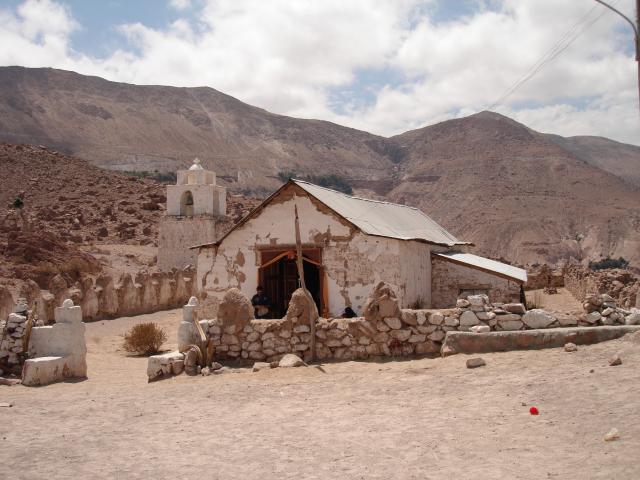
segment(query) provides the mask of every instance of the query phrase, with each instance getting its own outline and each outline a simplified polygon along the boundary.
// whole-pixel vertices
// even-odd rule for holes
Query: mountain
[[[462,239],[475,242],[481,252],[487,255],[531,263],[544,259],[552,263],[572,256],[578,259],[594,259],[603,255],[622,256],[640,266],[640,188],[625,182],[613,174],[591,165],[548,135],[542,135],[504,116],[489,112],[482,112],[466,118],[451,120],[402,134],[392,138],[406,154],[400,182],[388,195],[391,200],[420,207]]]
[[[492,111],[452,120],[386,138],[323,121],[300,119],[272,114],[210,88],[184,88],[130,85],[59,70],[0,66],[0,140],[46,146],[86,159],[94,165],[119,170],[176,171],[198,156],[208,168],[214,169],[231,190],[265,194],[281,184],[279,176],[286,172],[316,176],[336,175],[351,185],[358,194],[419,206],[460,238],[475,242],[480,253],[521,263],[554,262],[571,257],[583,260],[622,255],[640,268],[640,148],[597,137],[564,137],[540,133]]]
[[[282,172],[313,173],[320,163],[326,173],[344,175],[348,173],[361,179],[382,177],[395,165],[393,146],[382,137],[323,121],[298,119],[274,114],[246,104],[211,88],[181,88],[161,86],[142,86],[111,82],[97,77],[84,76],[71,72],[46,68],[0,67],[0,139],[8,142],[46,145],[63,152],[85,158],[100,167],[122,170],[174,171],[190,164],[194,157],[199,157],[205,167],[215,170],[225,179],[240,188],[270,190],[279,185],[277,174]]]

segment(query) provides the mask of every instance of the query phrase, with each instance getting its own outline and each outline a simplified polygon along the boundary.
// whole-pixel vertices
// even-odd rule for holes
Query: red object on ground
[[[531,407],[530,410],[530,414],[533,415],[538,415],[539,413],[538,409],[535,407]]]

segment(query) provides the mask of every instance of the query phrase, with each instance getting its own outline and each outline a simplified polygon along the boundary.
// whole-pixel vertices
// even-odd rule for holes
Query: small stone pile
[[[557,322],[556,318],[544,310],[538,309],[527,311],[525,306],[521,303],[490,303],[487,295],[472,295],[457,301],[457,308],[451,322],[455,329],[461,331],[474,331],[479,333],[487,330],[479,327],[486,326],[491,330],[500,331],[510,331],[528,329],[550,328]],[[456,317],[459,323],[455,325]]]
[[[592,326],[595,325],[619,325],[623,324],[630,325],[640,325],[640,309],[633,307],[629,309],[619,308],[614,298],[608,294],[589,294],[582,305],[586,313],[580,319],[580,324]]]

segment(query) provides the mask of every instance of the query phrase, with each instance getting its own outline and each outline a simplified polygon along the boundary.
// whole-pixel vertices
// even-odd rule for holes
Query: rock
[[[486,363],[483,358],[479,357],[475,357],[477,358],[472,358],[467,360],[466,363],[467,368],[471,369],[481,367],[486,365]]]
[[[564,348],[565,352],[575,352],[578,350],[576,344],[569,342],[564,345]]]
[[[460,317],[459,324],[462,326],[471,326],[478,325],[480,322],[478,318],[474,312],[470,311],[464,311]],[[469,298],[470,298],[474,296],[470,296]]]
[[[222,369],[223,367],[220,363],[216,362],[213,362],[210,367],[212,371],[214,371]]]
[[[444,325],[448,327],[455,327],[459,326],[459,319],[455,317],[450,316],[446,316],[444,320]]]
[[[306,364],[301,358],[294,354],[286,354],[281,359],[278,364],[279,367],[288,368],[295,367],[306,366]]]
[[[475,325],[477,326],[473,326],[469,329],[474,333],[479,333],[477,334],[483,333],[487,333],[491,331],[490,327],[486,325]]]
[[[592,311],[594,312],[589,313],[584,316],[584,321],[588,323],[593,324],[597,323],[601,318],[601,314],[597,311]]]
[[[366,320],[372,322],[383,319],[387,317],[394,317],[399,319],[402,315],[396,295],[392,288],[384,282],[379,282],[369,296],[363,308],[363,313]]]
[[[405,329],[407,330],[392,330],[389,334],[391,337],[396,339],[401,342],[405,342],[406,341],[410,338],[412,334],[411,330]]]
[[[480,307],[489,304],[489,300],[488,296],[483,294],[478,294],[480,295],[468,295],[467,299],[471,306]]]
[[[408,338],[409,343],[424,343],[426,340],[426,335],[424,334],[413,334],[415,335],[411,335],[409,339]]]
[[[565,327],[574,326],[578,325],[578,320],[576,316],[569,314],[560,314],[562,315],[558,315],[557,320],[561,327]]]
[[[622,360],[619,354],[614,354],[609,360],[609,365],[612,366],[618,366],[622,364]]]
[[[384,323],[386,323],[389,328],[394,329],[396,330],[401,328],[402,324],[400,319],[396,317],[388,317],[384,318]]]
[[[302,288],[299,288],[294,291],[291,297],[286,314],[286,318],[294,324],[309,325],[311,324],[311,319],[313,306],[310,303]]]
[[[236,331],[240,331],[254,319],[254,309],[249,299],[237,288],[230,288],[225,294],[218,307],[218,319],[224,329],[233,325],[236,327]]]
[[[483,311],[481,312],[475,313],[479,320],[486,321],[492,320],[497,317],[495,313],[490,311],[488,312]]]
[[[436,342],[440,342],[444,339],[446,335],[445,332],[439,330],[430,334],[428,337],[431,341]]]
[[[534,309],[525,313],[522,318],[523,323],[530,328],[535,329],[548,328],[551,324],[555,322],[555,318],[549,313],[544,310],[540,309]]]
[[[439,353],[441,348],[439,344],[431,341],[427,341],[422,343],[417,343],[415,346],[415,354],[419,355],[430,354],[434,354]]]
[[[428,319],[428,322],[433,325],[440,325],[444,322],[445,318],[444,317],[440,312],[436,312],[436,313],[431,314]]]
[[[632,313],[625,317],[625,324],[628,325],[640,325],[640,312],[638,313]]]
[[[417,326],[417,314],[415,311],[409,310],[402,310],[402,316],[401,318],[402,322],[408,325],[413,326]]]
[[[615,312],[614,308],[608,307],[603,310],[602,309],[601,315],[604,316],[608,316]]]
[[[507,311],[511,313],[520,314],[525,314],[526,310],[525,306],[521,303],[509,303],[503,305],[502,308]]]
[[[619,433],[617,429],[616,428],[612,428],[604,437],[604,441],[614,441],[619,439]]]
[[[266,362],[255,362],[253,365],[252,370],[253,372],[257,372],[261,370],[269,369],[271,368],[271,364]]]
[[[203,376],[208,376],[212,374],[211,370],[209,367],[205,367],[200,370],[200,374]]]
[[[465,308],[470,306],[470,302],[468,300],[464,299],[458,299],[456,303],[456,307],[461,308]]]

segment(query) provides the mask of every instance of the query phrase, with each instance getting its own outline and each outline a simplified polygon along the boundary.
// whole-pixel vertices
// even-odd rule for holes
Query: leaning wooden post
[[[311,318],[310,332],[311,340],[310,338],[311,359],[312,363],[315,359],[315,338],[316,322],[319,316],[316,304],[310,292],[306,289],[306,285],[304,275],[302,248],[297,205],[294,206],[295,214],[296,253],[296,261],[298,273],[302,288],[307,300],[310,304]]]

